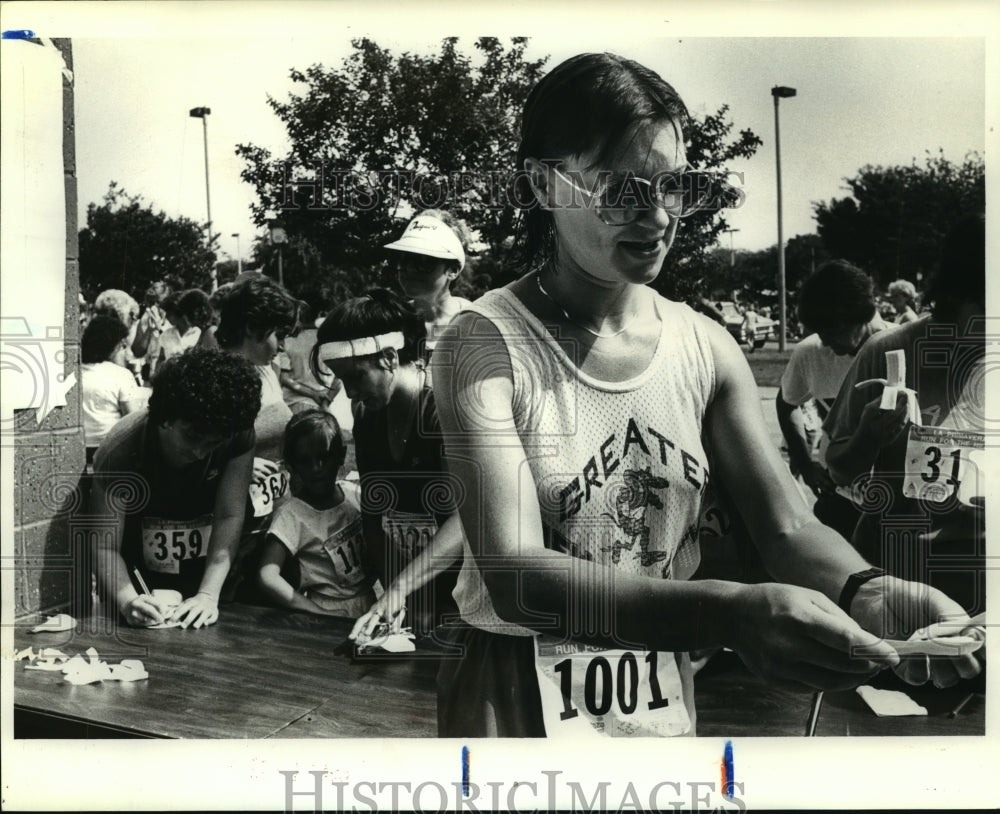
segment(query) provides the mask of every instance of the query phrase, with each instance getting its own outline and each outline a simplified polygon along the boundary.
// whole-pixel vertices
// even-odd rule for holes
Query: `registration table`
[[[15,664],[15,737],[303,738],[432,737],[436,735],[435,675],[445,649],[431,640],[420,640],[416,654],[377,662],[352,660],[343,645],[352,624],[349,620],[242,605],[223,606],[219,623],[202,630],[113,628],[107,619],[84,619],[73,632],[29,634],[27,626],[15,628],[15,648],[57,648],[72,656],[94,646],[102,660],[113,664],[125,659],[141,659],[150,677],[131,683],[112,681],[77,686],[64,681],[61,672],[26,670],[24,660]],[[696,678],[699,736],[803,736],[813,697],[767,687],[727,652],[717,655]],[[986,702],[977,695],[953,718],[948,715],[965,697],[961,689],[907,688],[908,695],[928,709],[928,717],[877,718],[854,692],[826,693],[815,735],[983,735]]]

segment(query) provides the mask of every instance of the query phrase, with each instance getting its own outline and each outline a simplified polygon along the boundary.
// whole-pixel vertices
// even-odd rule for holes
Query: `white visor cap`
[[[458,260],[460,270],[465,264],[465,254],[461,242],[450,227],[437,217],[418,215],[412,219],[399,239],[385,246],[386,249],[409,252],[442,259]]]

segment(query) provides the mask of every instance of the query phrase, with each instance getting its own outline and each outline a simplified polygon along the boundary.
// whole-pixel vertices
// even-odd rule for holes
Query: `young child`
[[[287,424],[284,436],[284,460],[291,473],[292,498],[277,509],[268,533],[259,572],[261,584],[266,596],[279,605],[294,610],[356,618],[366,611],[374,601],[371,578],[364,566],[364,539],[362,533],[358,485],[336,479],[347,453],[337,420],[322,410],[308,410],[297,414]],[[290,556],[294,559],[300,573],[297,589],[281,574]]]

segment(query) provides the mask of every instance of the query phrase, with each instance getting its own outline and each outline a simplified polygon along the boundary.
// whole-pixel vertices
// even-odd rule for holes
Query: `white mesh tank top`
[[[513,373],[513,417],[534,478],[544,525],[553,530],[553,547],[631,573],[666,579],[688,579],[699,563],[698,530],[699,511],[708,476],[708,460],[702,442],[702,422],[715,388],[714,361],[703,321],[690,307],[655,296],[655,308],[662,326],[653,359],[641,374],[624,382],[603,382],[586,375],[512,292],[500,288],[486,294],[467,309],[488,317],[502,334]],[[496,613],[466,541],[464,561],[454,595],[463,619],[473,626],[500,634],[533,635],[528,629],[501,620]]]

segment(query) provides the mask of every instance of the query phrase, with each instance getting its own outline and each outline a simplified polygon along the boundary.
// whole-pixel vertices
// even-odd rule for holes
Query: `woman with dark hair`
[[[81,340],[81,410],[85,439],[89,457],[120,418],[143,407],[148,399],[148,391],[138,385],[134,376],[125,366],[124,360],[128,345],[128,329],[117,317],[99,314],[91,319],[84,330]]]
[[[410,221],[400,238],[384,247],[394,251],[399,285],[405,294],[412,299],[412,305],[425,322],[425,359],[430,357],[440,333],[458,313],[471,303],[468,299],[452,295],[452,287],[465,266],[468,231],[463,223],[446,211],[431,209],[421,212]]]
[[[163,302],[162,308],[171,326],[161,334],[159,341],[159,359],[158,364],[199,344],[202,334],[212,321],[213,315],[209,295],[199,289],[192,289],[168,296]]]
[[[714,179],[689,167],[684,137],[687,110],[673,88],[646,67],[610,54],[583,54],[558,65],[532,89],[525,106],[518,157],[519,201],[526,206],[520,245],[527,274],[507,287],[489,292],[455,318],[438,344],[432,367],[450,469],[466,490],[459,510],[468,545],[455,594],[464,624],[450,636],[464,655],[443,660],[438,677],[441,736],[693,735],[695,721],[689,649],[732,647],[753,671],[775,683],[800,690],[853,687],[901,658],[880,636],[886,619],[908,632],[961,608],[939,592],[879,574],[841,537],[815,520],[767,433],[747,360],[724,329],[682,304],[665,300],[646,285],[657,277],[684,217],[727,197]],[[699,512],[710,475],[731,497],[775,583],[740,584],[718,580],[688,581],[699,562]],[[976,672],[975,658],[933,665],[939,680],[956,680],[955,670]],[[927,679],[921,660],[910,678]]]
[[[361,508],[366,540],[371,548],[374,570],[387,590],[354,630],[370,630],[380,621],[399,621],[407,595],[412,593],[409,617],[416,629],[425,633],[441,622],[444,614],[455,607],[449,595],[455,583],[455,571],[437,575],[453,564],[461,549],[461,530],[455,510],[456,483],[443,471],[441,437],[433,395],[417,353],[425,334],[423,319],[404,301],[392,291],[378,289],[336,306],[320,327],[310,361],[317,376],[333,372],[353,404],[355,452],[362,485]],[[407,539],[432,539],[423,551],[407,551]]]
[[[261,404],[254,425],[256,439],[248,511],[251,515],[244,529],[245,542],[241,547],[241,558],[248,558],[237,566],[233,586],[256,571],[255,554],[261,546],[275,508],[288,498],[289,474],[281,464],[283,433],[292,413],[285,403],[279,379],[280,369],[275,358],[283,349],[284,339],[297,329],[298,302],[279,285],[261,274],[250,274],[233,284],[218,301],[219,323],[214,336],[221,349],[244,358],[253,364],[261,381]]]
[[[148,408],[126,416],[111,429],[95,455],[90,507],[92,515],[114,518],[116,532],[96,535],[95,552],[97,576],[107,602],[131,625],[148,626],[174,621],[184,627],[209,625],[217,621],[220,595],[238,547],[251,468],[254,418],[260,405],[260,382],[252,366],[244,359],[218,352],[195,349],[170,359],[156,374]],[[170,612],[143,589],[143,582],[151,589],[162,588],[180,591],[185,600]]]

